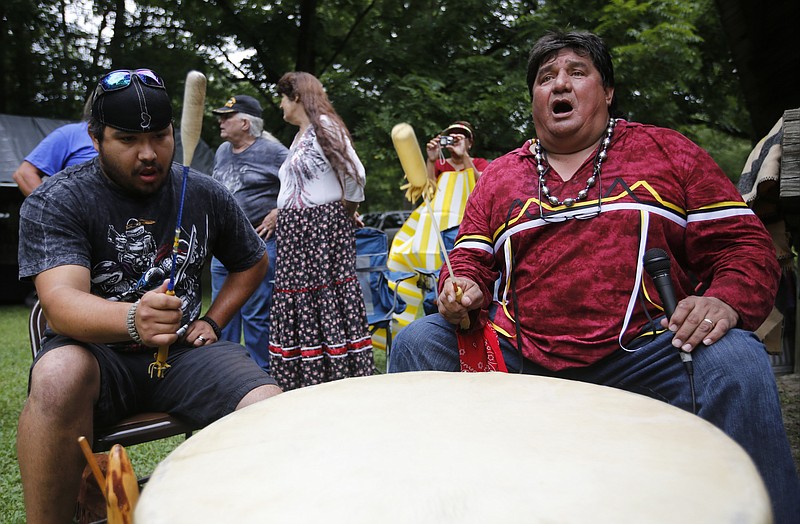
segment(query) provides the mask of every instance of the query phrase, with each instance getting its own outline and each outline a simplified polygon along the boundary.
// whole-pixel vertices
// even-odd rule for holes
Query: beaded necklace
[[[601,148],[594,160],[593,172],[586,182],[586,187],[578,192],[577,196],[573,198],[565,198],[563,201],[556,197],[551,195],[550,191],[545,182],[544,176],[550,166],[543,164],[546,160],[546,153],[542,148],[539,140],[535,139],[534,152],[539,180],[540,191],[547,199],[551,205],[556,206],[562,205],[566,207],[571,207],[577,202],[585,199],[588,195],[589,189],[594,186],[601,174],[602,164],[607,157],[607,153],[616,123],[616,119],[611,118],[606,129],[606,135],[602,142]]]

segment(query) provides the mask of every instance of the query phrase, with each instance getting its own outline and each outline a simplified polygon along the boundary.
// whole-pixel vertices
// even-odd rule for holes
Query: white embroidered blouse
[[[342,199],[353,202],[362,202],[364,198],[365,170],[349,140],[346,141],[347,154],[354,161],[358,183],[351,174],[341,177],[344,181],[344,192],[337,175],[318,142],[314,126],[310,124],[304,133],[296,135],[286,159],[280,168],[279,175],[281,187],[277,203],[277,208],[306,208],[325,204]],[[323,126],[334,125],[328,117],[322,115],[321,119]]]

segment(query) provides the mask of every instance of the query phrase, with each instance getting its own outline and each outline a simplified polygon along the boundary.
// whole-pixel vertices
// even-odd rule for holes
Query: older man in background
[[[269,259],[269,268],[263,280],[250,298],[222,331],[222,338],[238,343],[244,335],[244,344],[250,355],[263,369],[269,371],[269,354],[268,350],[270,318],[276,251],[274,232],[277,216],[276,204],[280,186],[278,172],[288,153],[287,148],[281,144],[271,135],[263,130],[262,107],[256,99],[247,95],[235,95],[222,107],[212,110],[219,118],[220,135],[225,141],[216,151],[213,178],[220,182],[231,192],[253,226],[265,242]],[[216,297],[223,287],[228,276],[228,271],[216,258],[211,262],[212,286],[212,297]]]

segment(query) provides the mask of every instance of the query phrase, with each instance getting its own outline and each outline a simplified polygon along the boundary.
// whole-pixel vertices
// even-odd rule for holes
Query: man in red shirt
[[[421,370],[471,370],[470,345],[457,342],[476,337],[490,342],[484,361],[502,370],[584,381],[642,393],[691,411],[723,430],[749,453],[760,472],[772,500],[775,523],[796,522],[800,515],[800,486],[783,424],[775,379],[764,347],[752,333],[772,310],[780,272],[770,236],[727,177],[705,151],[675,131],[616,119],[613,67],[607,46],[591,32],[549,33],[536,42],[530,54],[527,79],[537,137],[489,164],[470,197],[451,258],[453,276],[445,266],[440,273],[438,315],[429,315],[401,330],[392,347],[389,372]],[[653,280],[644,270],[643,255],[657,247],[672,270],[677,305],[669,316]],[[695,294],[694,278],[703,283],[703,295]],[[464,319],[470,320],[470,329],[455,331]],[[692,365],[698,370],[696,391]],[[457,299],[454,284],[464,293]]]

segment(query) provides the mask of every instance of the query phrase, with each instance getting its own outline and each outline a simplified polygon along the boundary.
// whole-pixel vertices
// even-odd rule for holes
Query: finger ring
[[[197,337],[197,340],[199,340],[204,343],[206,342],[205,336],[204,338],[201,334],[200,336]]]
[[[708,323],[712,326],[714,325],[714,321],[711,320],[707,318],[704,318],[703,321]]]

